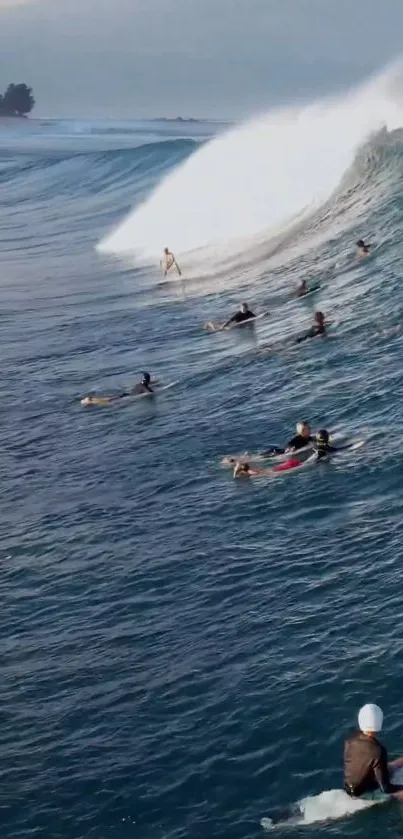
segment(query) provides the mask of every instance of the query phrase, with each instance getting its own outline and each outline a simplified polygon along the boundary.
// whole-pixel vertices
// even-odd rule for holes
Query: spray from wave
[[[237,127],[205,144],[176,169],[166,176],[147,200],[137,208],[110,234],[97,246],[100,251],[114,253],[134,253],[141,257],[156,257],[167,244],[178,254],[225,242],[235,243],[263,232],[269,236],[284,230],[295,219],[321,205],[335,190],[354,160],[357,151],[370,135],[383,127],[392,130],[403,125],[403,65],[399,62],[381,75],[345,95],[304,106],[276,109],[264,116]]]

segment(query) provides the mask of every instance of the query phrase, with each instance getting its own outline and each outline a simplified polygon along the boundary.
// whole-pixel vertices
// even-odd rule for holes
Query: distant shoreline
[[[28,119],[27,115],[11,113],[4,112],[0,110],[0,119]]]

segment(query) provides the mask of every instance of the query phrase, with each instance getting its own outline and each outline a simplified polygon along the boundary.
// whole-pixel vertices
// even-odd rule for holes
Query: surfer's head
[[[242,302],[240,306],[240,311],[243,313],[247,313],[249,309],[248,305],[246,302]]]
[[[323,326],[325,318],[323,313],[320,311],[316,311],[314,317],[315,317],[315,321],[318,325]]]
[[[169,248],[167,247],[164,248],[164,252],[167,256],[169,253]]]
[[[144,372],[142,376],[142,384],[149,385],[151,381],[151,377],[149,373],[148,372]]]
[[[359,248],[366,248],[365,243],[363,239],[361,239],[356,242],[356,246]]]
[[[309,437],[311,433],[310,424],[304,421],[302,422],[298,422],[296,426],[296,428],[297,434],[303,437]]]
[[[363,706],[360,710],[358,716],[358,724],[361,731],[366,734],[372,734],[380,732],[383,726],[383,713],[380,707],[375,704],[370,703]]]
[[[242,462],[244,463],[237,463],[234,470],[234,477],[244,476],[248,476],[250,473],[250,465],[246,462]]]
[[[321,429],[316,435],[316,440],[318,444],[324,445],[328,445],[329,441],[329,432],[325,429]]]

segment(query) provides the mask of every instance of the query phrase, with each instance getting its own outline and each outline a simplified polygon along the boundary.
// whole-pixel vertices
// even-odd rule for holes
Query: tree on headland
[[[0,116],[24,116],[32,111],[35,104],[32,88],[28,87],[25,83],[15,84],[11,83],[7,88],[4,94],[0,98]]]

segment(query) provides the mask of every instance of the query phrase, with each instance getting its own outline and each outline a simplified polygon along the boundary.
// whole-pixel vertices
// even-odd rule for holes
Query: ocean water
[[[348,814],[342,791],[342,742],[364,701],[379,702],[385,713],[384,740],[393,757],[403,753],[402,668],[402,377],[401,288],[403,268],[403,100],[395,77],[385,76],[337,100],[276,111],[238,127],[214,123],[11,121],[0,125],[1,359],[1,635],[2,639],[0,827],[3,839],[133,839],[174,839],[178,837],[248,839],[266,835],[261,821],[286,811],[292,822],[274,829],[276,834],[356,837],[401,836],[402,815],[397,804]],[[219,465],[221,455],[285,442],[302,418],[345,439],[365,439],[364,448],[297,474],[241,483]],[[152,400],[135,400],[101,409],[82,409],[79,398],[88,393],[113,393],[135,381],[144,369],[169,388]],[[318,305],[333,322],[329,336],[271,356],[259,355],[259,347],[305,329]],[[227,317],[244,298],[258,311],[271,311],[252,329],[207,335],[203,322]],[[175,250],[183,271],[182,281],[163,282],[157,263],[166,244]],[[293,289],[303,277],[323,283],[318,298],[293,302]],[[368,260],[356,261],[353,243],[363,236],[377,245]]]

